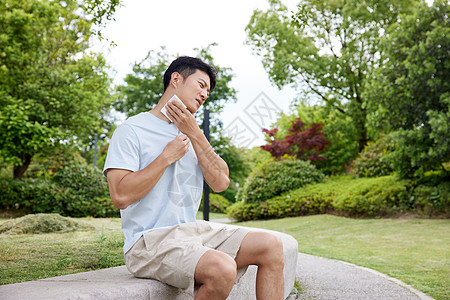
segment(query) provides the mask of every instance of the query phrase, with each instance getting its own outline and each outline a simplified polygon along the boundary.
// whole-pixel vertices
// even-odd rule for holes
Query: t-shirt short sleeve
[[[132,127],[127,124],[121,124],[115,131],[112,138],[109,146],[104,168],[103,171],[104,176],[107,176],[107,170],[111,168],[124,169],[129,170],[134,172],[139,170],[140,152],[140,147],[138,138]]]

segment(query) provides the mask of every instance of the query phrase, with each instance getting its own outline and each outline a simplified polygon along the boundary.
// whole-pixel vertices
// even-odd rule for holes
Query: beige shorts
[[[148,278],[155,279],[168,284],[182,289],[187,293],[194,296],[194,273],[198,262],[202,255],[208,250],[213,249],[223,252],[235,258],[242,242],[249,230],[242,228],[228,227],[224,224],[211,223],[204,221],[193,222],[176,225],[168,229],[155,230],[144,234],[125,255],[125,260],[128,270],[135,276],[141,278]],[[245,272],[247,268],[243,268],[238,271],[236,283]]]

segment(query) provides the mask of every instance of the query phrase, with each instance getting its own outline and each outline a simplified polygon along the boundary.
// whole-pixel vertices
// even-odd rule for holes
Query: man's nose
[[[202,89],[201,96],[202,100],[205,101],[207,99],[208,95],[207,96],[207,91],[203,90]]]

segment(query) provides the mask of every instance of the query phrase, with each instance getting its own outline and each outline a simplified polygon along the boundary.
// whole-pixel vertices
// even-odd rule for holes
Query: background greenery
[[[93,34],[91,28],[94,21],[81,9],[86,7],[77,1],[27,1],[7,0],[0,4],[0,76],[0,153],[4,161],[13,165],[13,178],[22,178],[34,156],[44,150],[48,150],[68,141],[75,143],[80,139],[101,132],[106,123],[103,117],[108,111],[111,100],[111,79],[108,74],[108,67],[102,55],[86,51],[89,47],[89,40]]]
[[[0,209],[6,210],[12,213],[16,212],[27,213],[57,213],[64,216],[83,217],[87,216],[100,217],[119,217],[119,210],[112,203],[109,197],[109,193],[106,180],[99,169],[95,167],[86,165],[77,165],[73,164],[65,167],[58,171],[51,178],[25,179],[20,180],[8,179],[0,179],[0,185],[2,192],[0,195]]]
[[[322,173],[315,168],[309,161],[304,161],[290,158],[279,161],[271,161],[261,164],[252,171],[246,181],[241,193],[236,200],[240,201],[244,201],[247,203],[260,203],[265,200],[272,198],[286,192],[297,189],[309,183],[318,182],[322,181],[324,177]]]
[[[238,220],[250,220],[279,218],[326,213],[355,217],[398,217],[402,215],[412,215],[426,217],[450,217],[450,182],[441,182],[435,186],[427,185],[418,185],[410,180],[399,180],[393,175],[371,178],[355,178],[351,176],[342,176],[329,178],[323,183],[310,184],[275,197],[259,202],[240,201],[228,208],[227,213],[232,217]]]
[[[421,0],[379,1],[301,0],[292,13],[278,0],[270,0],[268,10],[255,10],[246,28],[247,42],[261,59],[270,79],[279,87],[291,84],[298,92],[298,97],[292,100],[292,114],[282,114],[267,132],[277,132],[266,141],[276,145],[292,132],[293,121],[299,119],[306,124],[321,124],[324,138],[331,143],[318,154],[326,159],[310,163],[286,157],[276,160],[260,148],[244,149],[234,146],[224,135],[220,114],[227,103],[236,101],[236,91],[232,86],[233,70],[216,64],[210,52],[215,44],[196,50],[199,56],[219,70],[218,84],[205,105],[211,110],[211,143],[214,149],[229,165],[231,183],[229,189],[210,198],[212,215],[225,212],[238,220],[285,219],[244,224],[288,232],[297,237],[302,252],[340,259],[376,269],[406,282],[438,299],[449,298],[448,219],[450,212],[450,79],[449,75],[450,31],[447,1],[436,0],[430,5]],[[102,26],[113,19],[119,1],[28,0],[7,0],[0,3],[0,171],[0,212],[9,217],[33,213],[57,213],[65,216],[83,217],[95,230],[37,235],[0,235],[0,267],[6,283],[64,274],[122,264],[122,237],[118,219],[92,219],[92,217],[117,217],[118,212],[109,199],[106,181],[101,172],[117,111],[130,115],[153,108],[162,93],[162,74],[172,58],[164,48],[150,49],[146,57],[136,62],[122,85],[113,87],[108,65],[101,54],[87,52],[88,42],[93,36],[101,37]],[[94,147],[99,150],[96,165],[92,167]],[[199,125],[203,127],[203,111],[197,114]],[[314,141],[314,136],[308,136],[308,142]],[[335,217],[324,213],[354,218]],[[395,220],[380,219],[394,216]]]
[[[277,133],[267,140],[268,144],[281,142],[293,132],[294,119],[308,125],[316,123],[323,127],[324,138],[331,143],[317,153],[323,160],[313,161],[318,173],[330,176],[349,174],[359,177],[375,177],[396,174],[394,186],[403,184],[401,180],[408,179],[407,193],[395,196],[403,203],[423,201],[413,191],[423,191],[420,195],[433,194],[432,206],[448,204],[438,191],[447,191],[438,184],[450,180],[449,107],[449,59],[448,4],[442,0],[435,1],[429,6],[424,1],[403,0],[394,3],[374,1],[300,1],[296,10],[290,13],[281,1],[271,1],[267,11],[255,10],[246,28],[247,42],[261,58],[270,78],[278,86],[293,85],[300,95],[292,101],[292,114],[280,116],[270,130]],[[161,77],[167,65],[175,56],[169,55],[163,46],[158,50],[150,49],[146,57],[135,63],[132,71],[120,86],[112,86],[108,67],[100,54],[85,54],[90,37],[101,35],[101,25],[112,20],[118,1],[109,1],[100,6],[94,1],[33,1],[25,3],[17,0],[3,1],[0,16],[2,27],[0,50],[0,171],[2,195],[0,206],[3,210],[20,208],[27,212],[56,212],[73,216],[105,216],[114,214],[114,208],[109,208],[103,180],[80,170],[66,181],[61,177],[75,161],[80,168],[92,163],[94,147],[99,150],[96,165],[101,169],[106,155],[109,138],[115,129],[113,114],[118,111],[128,116],[151,109],[157,102],[163,91]],[[231,84],[234,74],[230,68],[215,64],[211,52],[215,43],[196,50],[199,57],[215,66],[218,71],[218,83],[205,105],[211,112],[211,143],[214,149],[229,165],[231,183],[229,189],[221,193],[232,205],[235,201],[266,202],[274,197],[300,187],[299,182],[321,181],[313,175],[291,165],[280,172],[270,158],[257,149],[242,149],[235,146],[223,134],[223,127],[220,115],[226,103],[236,101],[236,91]],[[377,211],[386,215],[387,209],[361,207],[345,212],[351,215],[376,216]],[[447,208],[429,210],[429,215],[446,214]],[[300,138],[291,148],[300,149],[305,146]],[[370,205],[353,197],[354,206]],[[199,125],[203,127],[203,111],[197,114]],[[308,144],[314,144],[316,136],[307,136]],[[70,178],[79,178],[80,186],[70,182]],[[73,23],[69,31],[63,28]],[[94,135],[100,138],[94,145]],[[392,211],[407,211],[395,207]],[[26,180],[14,182],[10,178]],[[245,205],[239,203],[234,210]],[[258,194],[254,201],[251,194]],[[265,176],[256,175],[256,170]]]

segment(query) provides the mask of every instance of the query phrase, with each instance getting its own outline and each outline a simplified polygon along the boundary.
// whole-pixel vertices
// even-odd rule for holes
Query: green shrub
[[[350,176],[329,178],[323,183],[312,184],[259,203],[248,203],[239,201],[228,208],[227,215],[240,221],[262,219],[268,219],[327,213],[355,217],[379,217],[394,216],[406,213],[412,213],[429,216],[450,216],[450,183],[442,182],[436,186],[416,185],[410,180],[400,180],[393,175],[374,178],[354,178]]]
[[[2,179],[0,182],[0,187],[1,191],[0,196],[0,209],[4,209],[8,210],[15,209],[20,209],[32,213],[63,213],[63,203],[64,195],[67,191],[62,189],[49,179],[22,179],[18,180],[8,179]]]
[[[224,197],[218,194],[210,193],[209,196],[209,202],[210,212],[215,213],[225,213],[227,209],[230,205],[230,202]],[[203,210],[203,198],[199,209],[199,210]]]
[[[65,212],[68,216],[78,217],[88,216],[99,217],[119,216],[119,210],[114,207],[110,199],[108,187],[106,178],[102,175],[102,171],[95,167],[88,165],[76,165],[72,164],[57,172],[53,178],[54,182],[64,189],[68,189],[72,195],[65,196],[72,200],[67,204]]]
[[[225,213],[227,208],[230,206],[230,202],[224,197],[220,195],[216,194],[210,194],[210,199],[209,197],[210,203],[210,212],[217,213]]]
[[[426,215],[443,215],[449,218],[450,214],[450,182],[442,182],[435,186],[420,185],[415,188],[411,196],[411,201],[415,203],[416,210]]]
[[[219,195],[223,196],[224,197],[230,202],[232,203],[235,202],[237,192],[237,188],[228,187],[225,191],[219,193]]]
[[[80,198],[82,198],[90,200],[99,197],[109,197],[109,192],[106,178],[103,176],[102,171],[95,167],[88,165],[76,165],[72,164],[72,165],[67,166],[57,172],[53,178],[53,181],[63,188],[69,188],[76,192]]]
[[[319,171],[308,161],[289,159],[278,161],[270,161],[265,164],[259,165],[249,176],[239,196],[238,200],[242,200],[248,203],[259,203],[289,191],[294,190],[309,183],[319,182],[323,180],[324,174]]]
[[[110,199],[106,180],[102,175],[100,170],[89,166],[74,166],[72,165],[57,172],[55,176],[51,179],[46,178],[36,179],[22,179],[18,180],[8,179],[0,179],[0,209],[5,210],[21,210],[25,213],[56,213],[64,216],[79,217],[91,216],[96,217],[119,217],[119,210],[112,203]]]
[[[358,177],[374,177],[385,176],[390,174],[394,171],[393,167],[392,160],[390,153],[395,150],[395,146],[392,138],[388,135],[384,135],[374,142],[369,142],[366,147],[352,163],[352,174]]]
[[[241,201],[231,205],[227,211],[227,215],[240,221],[262,219],[268,219],[289,217],[325,213],[332,211],[331,203],[335,195],[335,188],[342,183],[338,180],[332,179],[325,182],[307,185],[298,189],[259,203],[246,203]]]
[[[233,204],[234,205],[229,206],[226,212],[228,216],[237,220],[237,221],[241,221],[254,220],[261,219],[263,218],[259,215],[257,213],[259,206],[259,204],[255,203],[248,204],[242,201],[238,201]]]
[[[393,176],[384,176],[382,177],[362,179],[355,179],[350,181],[339,189],[333,200],[332,204],[335,211],[339,214],[358,217],[380,217],[393,215],[411,210],[414,206],[409,202],[410,196],[410,190],[411,182],[407,180],[399,180]]]

